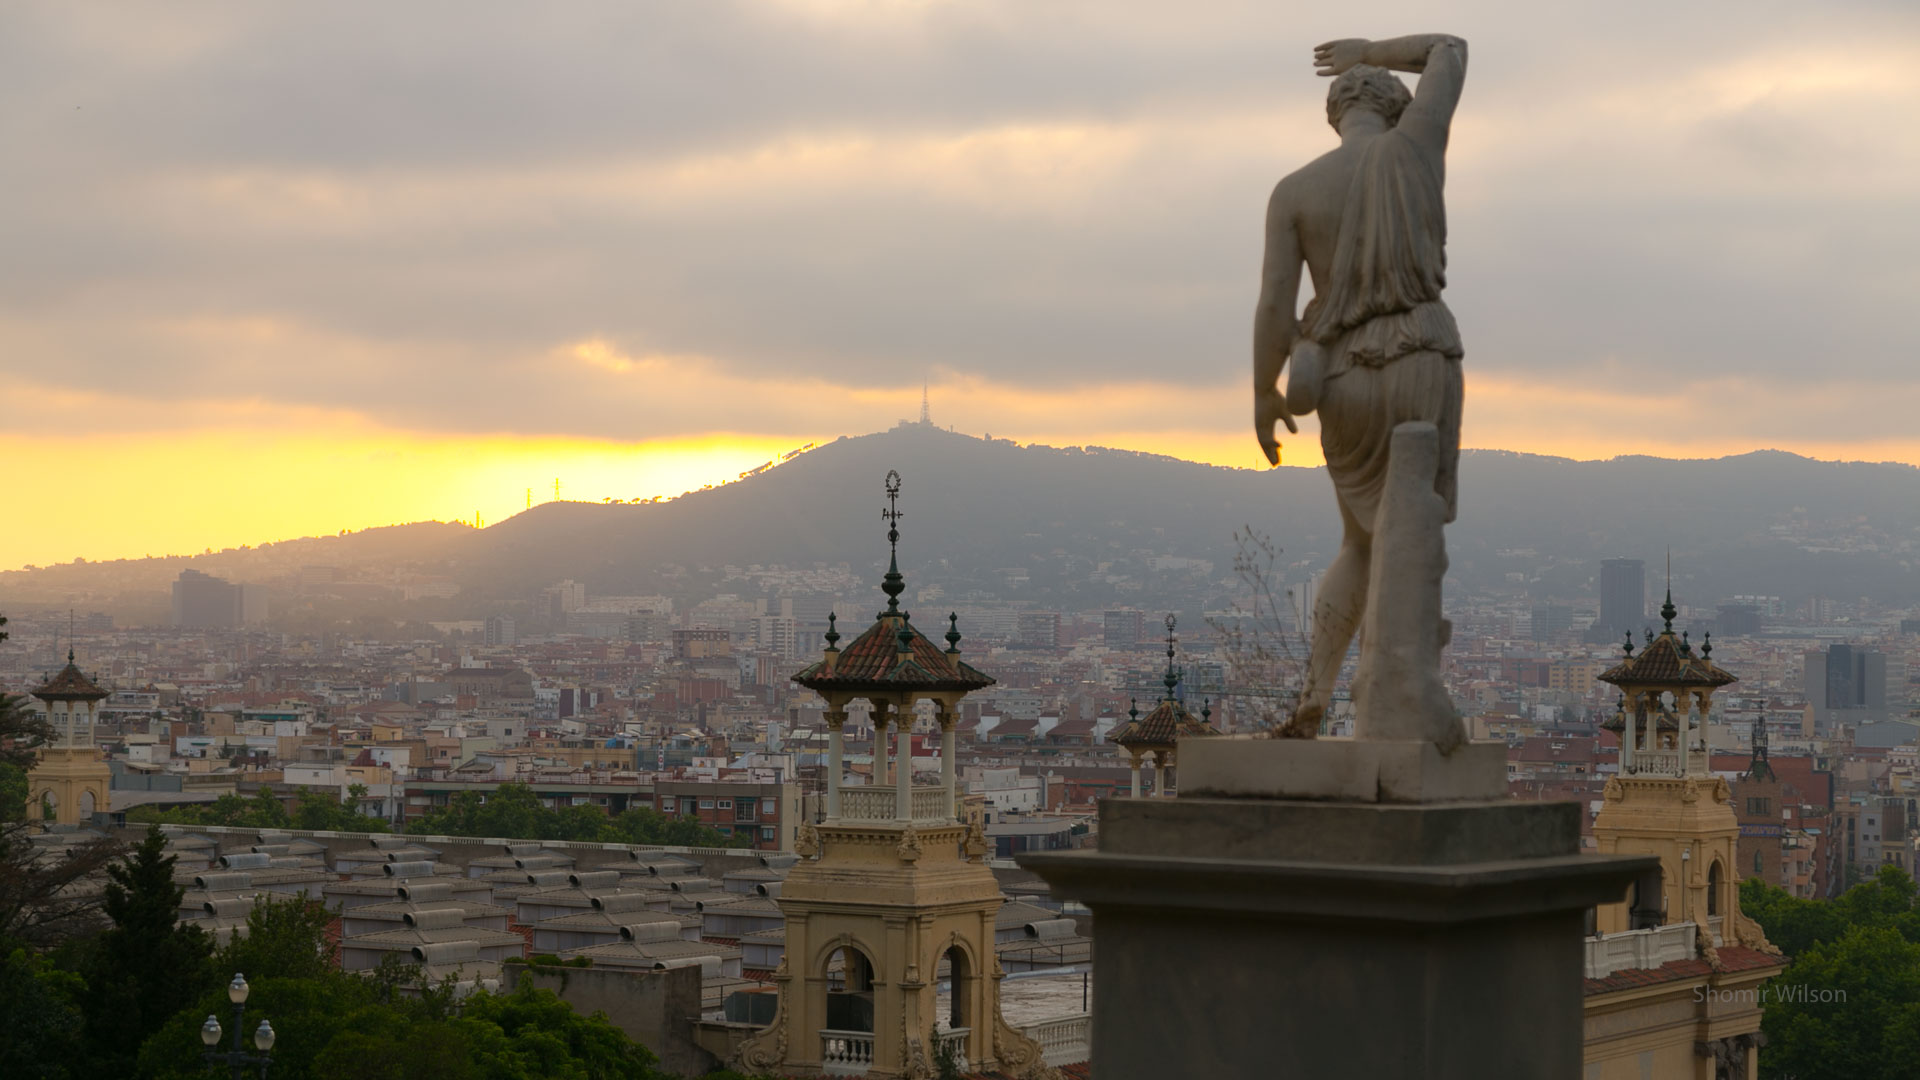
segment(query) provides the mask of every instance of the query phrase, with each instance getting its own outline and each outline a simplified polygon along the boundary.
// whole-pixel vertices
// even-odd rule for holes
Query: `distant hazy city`
[[[1086,1059],[1092,1046],[1085,996],[1095,930],[1085,908],[1059,900],[1015,858],[1100,844],[1103,800],[1163,797],[1177,790],[1176,737],[1263,732],[1294,709],[1321,569],[1312,504],[1209,535],[1142,512],[1100,531],[1109,502],[1174,507],[1231,496],[1241,473],[1092,448],[1019,447],[950,434],[924,421],[816,449],[717,489],[646,507],[551,503],[485,530],[430,524],[174,559],[58,566],[12,573],[0,684],[19,692],[68,681],[98,687],[91,728],[66,784],[36,781],[37,812],[90,835],[166,823],[184,923],[242,942],[258,897],[310,891],[335,909],[341,969],[369,969],[412,948],[419,984],[499,985],[506,963],[550,954],[616,971],[692,966],[704,972],[694,1027],[655,1011],[619,1022],[684,1073],[752,1056],[742,1037],[769,1021],[794,903],[775,904],[790,866],[895,785],[951,784],[957,814],[919,823],[963,822],[1003,897],[992,944],[1008,980],[998,1008],[1052,1069]],[[1577,803],[1583,849],[1628,850],[1603,814],[1622,782],[1723,783],[1729,819],[1685,843],[1726,843],[1713,872],[1765,884],[1786,900],[1827,901],[1891,868],[1907,882],[1920,870],[1919,608],[1912,591],[1912,520],[1832,505],[1854,467],[1804,462],[1827,506],[1792,506],[1714,539],[1715,515],[1696,517],[1671,555],[1667,535],[1596,537],[1471,553],[1448,579],[1443,680],[1473,739],[1503,745],[1512,799]],[[1587,1016],[1618,1014],[1634,969],[1666,971],[1665,996],[1718,1002],[1721,1057],[1749,1054],[1764,1003],[1787,1009],[1832,998],[1753,990],[1782,963],[1732,927],[1715,884],[1703,885],[1721,967],[1668,969],[1694,952],[1670,892],[1637,890],[1614,917],[1589,915]],[[810,669],[887,609],[871,462],[924,462],[898,526],[904,624],[987,677],[959,699],[920,703],[901,748],[868,697],[842,703]],[[1637,653],[1738,678],[1712,696],[1686,752],[1663,765],[1655,742],[1624,756],[1626,720],[1658,727],[1622,666]],[[872,1065],[872,1017],[830,1002],[822,1068]],[[1050,508],[1060,519],[1017,534],[1034,474],[1074,489]],[[1641,1028],[1615,1017],[1627,1034],[1587,1040],[1589,1060],[1638,1061]],[[1468,475],[1517,468],[1590,474],[1597,467],[1481,454]],[[758,558],[647,562],[644,551],[685,543]],[[59,692],[20,702],[60,734],[77,731]],[[1640,460],[1614,470],[1740,472],[1744,463]],[[796,509],[829,476],[845,474],[852,505]],[[1352,731],[1351,655],[1323,733]],[[586,1010],[627,990],[577,983],[561,992]],[[1865,596],[1828,591],[1864,577],[1883,580]],[[966,553],[954,541],[966,529],[996,535]]]

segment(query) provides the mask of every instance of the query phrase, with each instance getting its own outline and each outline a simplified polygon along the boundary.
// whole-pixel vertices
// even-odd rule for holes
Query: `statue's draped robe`
[[[1307,306],[1302,335],[1325,348],[1328,365],[1320,400],[1323,454],[1342,503],[1370,533],[1384,482],[1392,427],[1407,420],[1436,423],[1441,435],[1441,462],[1434,489],[1447,500],[1447,521],[1454,519],[1462,391],[1459,361],[1463,354],[1456,322],[1440,297],[1445,283],[1445,220],[1441,180],[1417,145],[1396,129],[1375,137],[1364,152],[1347,194],[1332,269],[1323,292]]]

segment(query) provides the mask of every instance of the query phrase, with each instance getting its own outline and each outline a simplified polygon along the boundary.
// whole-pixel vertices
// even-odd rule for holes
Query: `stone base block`
[[[1178,747],[1179,786],[1182,796],[1336,801],[1352,803],[1431,803],[1504,799],[1507,795],[1505,746],[1496,742],[1468,742],[1446,756],[1427,741],[1336,738],[1276,739],[1257,735],[1183,739]]]
[[[1188,857],[1269,860],[1332,864],[1425,867],[1572,856],[1579,854],[1582,808],[1577,803],[1505,800],[1424,805],[1381,803],[1355,804],[1247,799],[1210,799],[1184,796],[1177,799],[1105,799],[1100,802],[1099,851],[1115,855],[1177,854]]]
[[[1093,911],[1099,961],[1093,969],[1093,1073],[1105,1080],[1163,1080],[1167,1077],[1312,1077],[1318,1080],[1562,1080],[1579,1075],[1583,1037],[1584,912],[1596,904],[1618,900],[1654,857],[1578,855],[1578,805],[1496,802],[1406,805],[1190,798],[1168,800],[1109,800],[1102,806],[1101,850],[1025,853],[1018,862],[1046,879],[1055,896],[1081,901]],[[1305,756],[1343,749],[1302,743]]]

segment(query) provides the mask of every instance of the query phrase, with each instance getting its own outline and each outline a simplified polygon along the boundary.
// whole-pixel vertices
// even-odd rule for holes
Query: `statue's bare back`
[[[1315,49],[1319,74],[1334,77],[1327,110],[1342,144],[1279,181],[1268,206],[1262,288],[1254,329],[1255,428],[1269,462],[1279,463],[1276,423],[1297,432],[1293,416],[1319,411],[1323,449],[1339,500],[1344,529],[1342,548],[1316,594],[1308,675],[1299,706],[1283,734],[1310,736],[1319,728],[1342,659],[1368,608],[1371,551],[1395,427],[1408,423],[1431,424],[1436,431],[1432,489],[1445,500],[1445,521],[1453,516],[1462,394],[1459,333],[1440,294],[1444,284],[1444,155],[1466,68],[1466,42],[1448,35],[1419,35],[1375,42],[1346,38]],[[1303,265],[1315,294],[1303,317],[1294,318]],[[1418,91],[1410,94],[1391,70],[1421,73]],[[1284,391],[1279,377],[1291,362],[1292,370]]]

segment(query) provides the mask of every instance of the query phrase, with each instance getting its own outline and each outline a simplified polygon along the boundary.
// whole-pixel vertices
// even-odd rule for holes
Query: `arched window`
[[[958,945],[948,948],[943,955],[950,983],[950,1006],[948,1022],[951,1028],[971,1028],[971,996],[973,992],[972,975],[966,954]]]
[[[1765,871],[1764,862],[1764,850],[1756,849],[1753,856],[1753,871],[1755,875],[1764,875]]]
[[[828,954],[825,973],[827,992],[825,1013],[828,1028],[845,1032],[870,1032],[874,1031],[873,972],[871,961],[858,949],[850,946],[837,949]]]
[[[1709,917],[1718,917],[1721,913],[1721,907],[1720,896],[1722,885],[1721,863],[1716,859],[1710,866],[1707,882],[1707,913]]]

